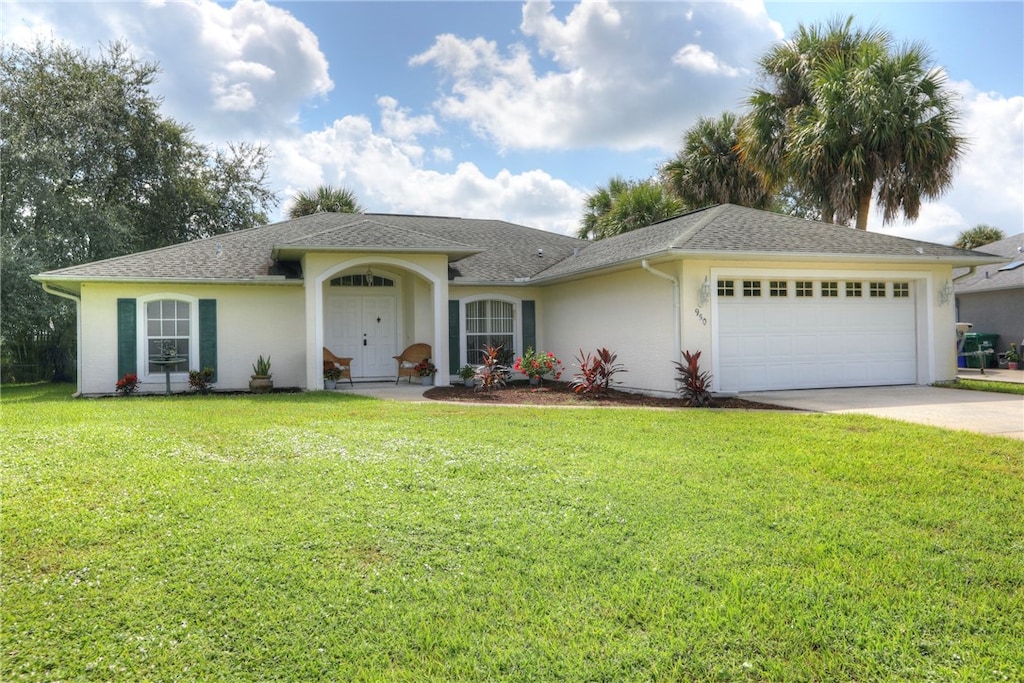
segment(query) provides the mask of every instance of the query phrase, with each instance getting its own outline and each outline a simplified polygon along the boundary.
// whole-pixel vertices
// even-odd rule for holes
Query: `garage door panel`
[[[862,280],[865,296],[846,298],[844,286],[840,285],[840,296],[831,298],[791,296],[796,291],[791,282],[787,297],[768,297],[768,278],[763,278],[761,287],[767,294],[761,297],[719,297],[716,329],[718,354],[716,385],[720,390],[733,391],[899,384],[914,383],[917,378],[917,344],[915,303],[912,298],[869,297],[868,279]],[[814,292],[822,291],[816,282]]]

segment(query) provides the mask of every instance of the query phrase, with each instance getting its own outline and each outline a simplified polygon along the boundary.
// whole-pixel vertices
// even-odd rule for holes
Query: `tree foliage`
[[[915,220],[923,199],[938,197],[948,188],[966,141],[958,135],[959,113],[942,71],[934,66],[925,47],[914,44],[896,47],[888,32],[876,29],[863,30],[853,27],[853,17],[834,20],[824,26],[799,26],[792,38],[772,48],[758,63],[767,86],[756,90],[749,99],[750,113],[743,121],[740,149],[770,185],[777,188],[788,182],[819,203],[823,219],[847,222],[855,218],[858,229],[865,229],[873,198],[878,201],[886,224],[901,216]]]
[[[729,203],[761,209],[769,209],[773,204],[773,196],[758,173],[742,157],[739,147],[739,119],[734,113],[724,112],[718,118],[700,117],[695,125],[686,131],[682,148],[674,158],[662,165],[660,172],[661,179],[675,197],[688,206],[696,208],[717,204]]]
[[[189,127],[160,115],[160,100],[149,92],[159,68],[134,58],[123,43],[114,43],[93,56],[57,43],[39,43],[31,47],[5,46],[0,54],[0,159],[0,229],[2,233],[2,337],[5,363],[37,364],[40,348],[51,357],[42,361],[61,376],[73,338],[73,310],[69,303],[44,293],[28,276],[40,272],[258,225],[267,221],[265,211],[277,202],[267,185],[266,150],[245,143],[214,151],[194,141]],[[53,359],[62,355],[55,345],[63,349],[63,362],[55,368]]]
[[[365,209],[359,204],[354,192],[344,187],[335,187],[331,185],[321,185],[313,190],[304,190],[297,193],[288,214],[292,219],[321,212],[356,213],[364,213]]]
[[[684,204],[667,192],[662,184],[653,178],[641,181],[625,180],[620,177],[613,177],[606,186],[599,186],[595,192],[588,195],[577,236],[584,239],[598,240],[644,227],[679,214],[685,209]]]
[[[953,246],[964,249],[974,249],[1004,239],[1006,236],[1002,230],[996,227],[984,224],[979,224],[972,228],[962,231],[958,236]]]

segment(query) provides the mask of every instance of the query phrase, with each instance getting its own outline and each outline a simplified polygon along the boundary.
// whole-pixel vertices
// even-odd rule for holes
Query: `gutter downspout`
[[[81,297],[65,291],[53,287],[49,284],[45,282],[40,282],[41,286],[46,293],[75,301],[76,325],[76,392],[73,396],[76,398],[82,396],[82,374],[83,362],[81,349],[82,339],[82,322]]]
[[[673,286],[674,337],[675,347],[675,359],[678,360],[681,356],[682,352],[681,347],[681,317],[680,286],[678,278],[661,271],[655,269],[651,267],[647,259],[643,259],[641,263],[642,268],[653,275],[672,282]]]

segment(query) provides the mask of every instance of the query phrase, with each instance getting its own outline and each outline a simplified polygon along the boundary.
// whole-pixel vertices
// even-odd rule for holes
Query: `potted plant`
[[[337,381],[342,377],[342,372],[340,368],[333,366],[324,371],[324,385],[326,390],[332,390],[336,389]]]
[[[436,366],[427,358],[422,361],[415,366],[414,369],[416,373],[420,378],[421,384],[428,386],[433,384],[433,378],[437,371]]]
[[[473,387],[475,383],[474,378],[477,372],[475,368],[467,364],[458,370],[458,374],[463,381],[466,387]]]
[[[1018,369],[1018,364],[1020,360],[1020,354],[1015,343],[1011,343],[1009,349],[1006,354],[1006,358],[1008,365],[1008,369],[1013,370]]]
[[[552,352],[535,352],[532,347],[528,347],[523,355],[516,360],[513,369],[528,376],[531,384],[539,385],[544,377],[549,376],[556,381],[560,378],[562,370],[562,363]]]
[[[261,354],[256,362],[252,366],[253,372],[249,384],[250,391],[254,393],[269,393],[273,387],[272,376],[270,371],[271,365],[271,361],[270,356],[264,358]]]

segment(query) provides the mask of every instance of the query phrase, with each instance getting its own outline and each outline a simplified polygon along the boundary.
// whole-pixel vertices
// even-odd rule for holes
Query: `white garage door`
[[[722,391],[738,391],[908,384],[917,382],[915,303],[912,283],[906,281],[801,279],[719,279],[717,296],[718,374],[716,385]]]

